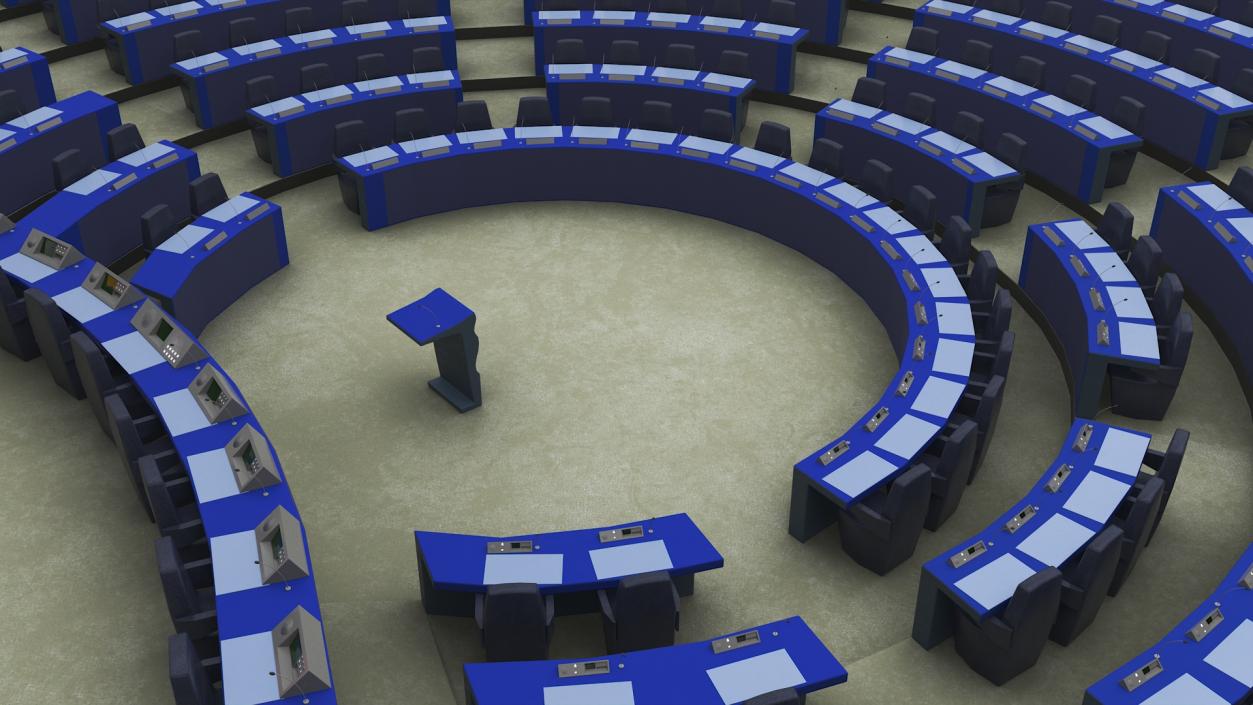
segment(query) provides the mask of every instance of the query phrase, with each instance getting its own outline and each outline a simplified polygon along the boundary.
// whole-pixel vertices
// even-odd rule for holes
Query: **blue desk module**
[[[24,112],[30,112],[41,106],[56,102],[56,97],[47,61],[41,54],[21,47],[0,48],[0,90],[15,90],[18,96],[20,109]]]
[[[1022,174],[977,147],[946,133],[900,115],[845,99],[838,99],[814,116],[814,139],[829,138],[843,145],[843,160],[846,165],[860,165],[871,159],[879,159],[893,168],[896,174],[894,197],[903,203],[906,199],[908,188],[914,184],[923,184],[936,195],[936,220],[941,222],[954,215],[964,218],[975,232],[979,232],[987,194],[998,185],[1022,181]]]
[[[33,287],[49,295],[64,313],[72,330],[83,330],[125,371],[173,440],[178,460],[189,474],[212,558],[225,702],[234,705],[332,705],[336,702],[305,530],[276,453],[233,382],[186,328],[128,283],[89,259],[64,258],[60,267],[49,266],[39,254],[59,249],[28,224],[34,214],[0,236],[0,267],[19,293]],[[281,535],[289,553],[275,572],[268,549],[274,536]],[[304,654],[300,669],[288,665],[297,649]],[[63,242],[53,241],[62,251],[71,247]]]
[[[187,92],[198,127],[205,129],[244,119],[247,110],[245,84],[247,80],[267,75],[274,76],[273,98],[282,98],[301,93],[300,68],[310,64],[324,62],[331,67],[331,83],[338,85],[356,81],[356,57],[368,53],[381,53],[392,71],[398,73],[412,66],[412,50],[432,46],[441,48],[445,69],[456,69],[456,52],[452,22],[448,17],[436,16],[373,23],[312,31],[219,50],[173,64],[172,68]]]
[[[1149,306],[1139,285],[1118,254],[1083,220],[1067,220],[1029,226],[1018,283],[1038,307],[1063,345],[1073,384],[1074,413],[1079,416],[1094,417],[1099,412],[1109,364],[1149,368],[1160,365],[1157,329]]]
[[[474,312],[441,288],[437,288],[422,298],[389,314],[386,319],[421,346],[434,342],[440,376],[429,381],[428,385],[461,413],[469,411],[482,405],[481,381],[476,366],[479,343],[474,328],[476,318]]]
[[[984,134],[990,136],[1012,131],[1031,145],[1024,157],[1024,168],[1066,193],[1089,203],[1101,201],[1111,158],[1118,152],[1139,150],[1144,140],[1105,118],[1049,93],[996,74],[943,58],[899,48],[887,47],[872,56],[866,69],[869,76],[885,81],[890,86],[885,107],[898,112],[904,110],[909,92],[920,92],[935,98],[936,122],[950,125],[959,111],[969,111],[985,118]]]
[[[456,128],[456,106],[463,96],[460,78],[454,69],[392,76],[329,87],[284,98],[248,109],[247,117],[252,129],[263,131],[274,173],[280,176],[287,176],[332,162],[334,149],[334,126],[341,122],[359,119],[366,123],[370,144],[386,144],[394,138],[394,114],[401,109],[422,108],[431,131],[442,132]]]
[[[1253,412],[1253,308],[1249,304],[1253,299],[1253,213],[1213,183],[1165,187],[1160,191],[1150,233],[1161,247],[1167,267],[1180,277],[1193,307],[1203,309],[1212,322],[1210,327],[1235,353],[1236,370]]]
[[[468,663],[463,666],[468,705],[705,705],[733,705],[771,691],[789,687],[806,694],[848,681],[848,672],[800,617],[792,617],[710,640],[581,660]]]
[[[982,531],[951,550],[923,564],[913,628],[913,639],[929,650],[953,635],[957,609],[978,621],[1002,611],[1021,581],[1050,566],[1059,567],[1081,553],[1082,547],[1105,527],[1131,489],[1151,440],[1149,435],[1079,418],[1072,425],[1059,454],[1027,496]]]
[[[710,72],[655,66],[600,64],[550,64],[545,67],[548,100],[552,114],[559,124],[574,124],[582,97],[599,96],[611,99],[614,121],[620,125],[635,125],[640,123],[642,103],[649,100],[661,100],[671,103],[675,131],[690,133],[698,132],[704,110],[715,109],[727,111],[732,115],[736,140],[747,116],[747,98],[757,84],[753,79]]]
[[[562,10],[537,12],[534,17],[535,73],[543,76],[545,66],[551,64],[557,40],[575,37],[583,41],[588,59],[595,62],[607,57],[610,45],[616,40],[633,40],[639,42],[641,58],[648,64],[659,64],[669,43],[684,43],[694,46],[699,66],[716,67],[724,49],[747,52],[750,77],[764,90],[789,93],[794,83],[796,51],[809,33],[804,29],[762,22],[694,15],[652,12]]]
[[[20,174],[21,178],[6,179],[5,186],[0,192],[0,213],[11,213],[56,189],[51,162],[57,155],[69,149],[79,149],[89,168],[99,167],[107,161],[107,132],[120,124],[119,108],[115,102],[90,91],[85,91],[64,100],[34,109],[0,126],[0,174]]]
[[[1087,689],[1083,705],[1238,705],[1248,702],[1253,692],[1253,544],[1249,545],[1211,596],[1157,643]]]
[[[1236,122],[1247,123],[1253,119],[1253,103],[1228,90],[1134,52],[1038,22],[943,0],[932,0],[917,11],[914,24],[939,30],[941,55],[957,56],[968,38],[988,42],[998,49],[992,53],[992,71],[1009,76],[1019,56],[1034,56],[1046,62],[1044,89],[1061,95],[1071,74],[1087,75],[1101,87],[1094,95],[1094,110],[1101,115],[1114,115],[1119,98],[1126,95],[1146,105],[1138,135],[1178,158],[1203,169],[1214,169],[1221,159],[1241,156],[1224,152],[1229,128]]]

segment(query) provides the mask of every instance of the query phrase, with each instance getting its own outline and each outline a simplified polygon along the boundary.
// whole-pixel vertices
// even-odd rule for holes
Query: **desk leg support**
[[[804,474],[794,469],[792,487],[792,493],[789,514],[789,534],[801,542],[805,542],[836,521],[838,508],[832,502],[812,488]]]
[[[462,413],[469,411],[482,405],[480,377],[476,367],[476,362],[479,343],[477,336],[473,330],[474,320],[472,316],[463,329],[453,334],[435,341],[435,350],[440,377],[429,381],[429,386]]]
[[[921,574],[912,633],[912,638],[925,649],[929,650],[950,637],[955,629],[954,620],[953,605],[940,589],[936,579],[924,569]]]
[[[1102,361],[1089,357],[1076,381],[1075,402],[1075,416],[1082,418],[1093,419],[1098,413],[1107,373],[1107,364]]]
[[[695,573],[690,573],[683,575],[672,575],[672,579],[675,585],[677,591],[680,597],[690,597],[694,592],[694,585]]]

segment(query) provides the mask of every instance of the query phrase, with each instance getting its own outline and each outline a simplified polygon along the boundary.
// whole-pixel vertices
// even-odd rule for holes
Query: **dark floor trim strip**
[[[300,187],[331,176],[335,175],[336,169],[335,164],[327,164],[290,176],[281,178],[250,190],[251,193],[261,198],[269,199],[284,192]]]
[[[3,22],[37,13],[41,11],[41,5],[37,2],[32,4],[0,10],[0,22]]]
[[[915,10],[911,8],[883,3],[873,3],[862,0],[850,0],[848,8],[850,10],[883,16],[912,20],[915,16]]]
[[[179,85],[177,76],[170,76],[160,79],[120,89],[104,96],[118,103],[122,103],[143,97],[175,87]]]
[[[41,54],[50,64],[94,52],[100,49],[104,48],[104,40],[100,38],[86,42],[72,45],[66,45],[57,47]]]
[[[172,141],[179,146],[190,149],[197,147],[212,141],[230,136],[248,129],[248,124],[246,120],[241,120],[235,122],[196,132]]]
[[[789,94],[764,91],[755,88],[748,98],[752,101],[764,103],[812,113],[816,113],[825,108],[827,104],[819,101]]]
[[[873,53],[840,46],[833,46],[808,43],[803,43],[799,49],[800,52],[808,54],[822,56],[867,64]]]
[[[506,38],[527,37],[533,35],[533,28],[525,25],[515,25],[511,26],[471,27],[454,29],[455,40],[473,40]]]
[[[507,90],[541,89],[545,88],[546,82],[543,76],[522,76],[514,77],[475,79],[462,80],[463,92],[473,92]]]

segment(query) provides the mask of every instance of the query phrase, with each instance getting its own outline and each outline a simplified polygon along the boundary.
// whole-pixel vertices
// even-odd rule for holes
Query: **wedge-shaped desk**
[[[47,61],[41,54],[21,47],[12,47],[0,50],[0,90],[15,90],[18,96],[20,109],[24,112],[30,112],[41,106],[56,102],[56,97]]]
[[[82,330],[119,364],[172,437],[179,461],[188,471],[211,552],[225,700],[236,705],[333,705],[336,701],[333,687],[282,697],[273,630],[286,623],[301,608],[315,621],[302,621],[301,639],[316,639],[324,653],[326,641],[320,625],[321,613],[307,548],[307,536],[275,451],[235,385],[186,328],[142,296],[114,310],[83,288],[96,263],[87,258],[58,270],[21,253],[30,229],[19,227],[0,235],[0,267],[19,293],[34,287],[49,295],[65,315],[72,331]],[[307,575],[267,581],[262,571],[257,529],[281,507],[298,526],[299,542],[292,533],[284,537],[287,547],[301,546]],[[212,379],[230,412],[215,420],[210,420],[190,389],[198,379]],[[240,459],[253,469],[263,466],[269,481],[254,487],[242,483],[236,465]],[[170,342],[160,349],[151,341],[153,336]],[[241,438],[248,445],[236,450]],[[315,651],[307,641],[308,654]]]
[[[795,616],[710,640],[581,660],[469,663],[463,665],[468,705],[732,705],[764,693],[790,687],[806,694],[848,681],[848,672],[801,618]]]
[[[1029,226],[1019,277],[1019,284],[1041,311],[1064,347],[1073,385],[1074,414],[1091,418],[1100,411],[1100,401],[1110,363],[1138,367],[1157,367],[1160,363],[1157,328],[1141,288],[1118,254],[1083,220],[1067,220]]]
[[[432,131],[445,132],[456,128],[456,104],[462,99],[461,81],[455,70],[404,74],[330,87],[285,98],[248,109],[247,117],[252,129],[263,132],[274,174],[286,176],[332,162],[334,151],[334,125],[351,120],[365,121],[370,145],[379,145],[392,141],[395,112],[403,109],[420,108],[425,111],[427,123]]]
[[[1140,150],[1143,140],[1107,119],[1048,93],[999,75],[943,58],[892,47],[886,47],[870,59],[866,73],[889,84],[886,107],[898,111],[904,109],[909,92],[919,92],[935,97],[936,120],[941,124],[951,124],[959,111],[970,111],[985,119],[984,134],[990,136],[1011,132],[1026,140],[1029,146],[1024,156],[1024,168],[1065,192],[1089,203],[1101,200],[1111,159],[1116,153]]]
[[[300,68],[315,63],[328,63],[335,85],[356,81],[356,58],[364,54],[381,53],[394,74],[412,67],[412,49],[433,46],[441,48],[446,69],[456,68],[456,53],[451,20],[444,15],[374,23],[320,30],[282,37],[217,51],[173,64],[173,69],[189,93],[198,126],[206,128],[227,124],[243,119],[247,108],[245,84],[248,80],[268,75],[274,78],[272,99],[300,94]]]
[[[1084,705],[1237,705],[1248,702],[1253,692],[1253,544],[1249,545],[1211,596],[1156,644],[1088,688],[1085,694]]]
[[[16,177],[6,179],[0,191],[0,213],[11,213],[42,196],[55,190],[52,163],[54,157],[69,149],[79,149],[90,168],[99,167],[107,161],[107,132],[121,123],[117,103],[90,91],[84,91],[68,99],[34,109],[0,126],[0,173]]]
[[[177,221],[190,214],[189,182],[201,174],[196,152],[162,140],[107,164],[61,190],[20,221],[18,230],[26,232],[36,229],[73,245],[89,258],[109,265],[142,246],[140,215],[155,205],[166,204]]]
[[[1046,62],[1044,89],[1061,95],[1071,74],[1088,75],[1099,86],[1094,98],[1095,111],[1102,115],[1113,115],[1119,97],[1126,95],[1146,105],[1138,135],[1180,159],[1204,169],[1215,168],[1224,156],[1224,146],[1231,123],[1253,121],[1253,104],[1232,92],[1175,68],[1095,39],[1017,17],[941,0],[931,0],[918,11],[915,22],[940,31],[940,55],[956,58],[965,39],[985,41],[993,46],[991,70],[1003,75],[1011,74],[1018,56],[1034,56]]]
[[[653,12],[561,10],[537,12],[534,17],[535,75],[543,75],[545,66],[553,62],[555,43],[562,39],[582,39],[588,61],[599,62],[607,57],[611,43],[616,40],[631,40],[639,42],[641,60],[647,64],[662,64],[667,45],[677,43],[694,45],[698,64],[702,67],[717,68],[724,49],[748,53],[749,75],[764,90],[789,94],[794,82],[796,51],[808,34],[808,30],[763,22],[706,16]]]
[[[1194,305],[1203,307],[1213,323],[1215,333],[1225,339],[1236,355],[1236,369],[1253,412],[1253,307],[1249,306],[1253,299],[1253,213],[1215,185],[1204,183],[1163,188],[1159,194],[1150,235],[1161,245],[1166,263],[1180,278]]]
[[[929,650],[953,635],[957,609],[978,621],[999,612],[1022,580],[1049,566],[1059,567],[1081,552],[1082,547],[1108,524],[1119,504],[1130,491],[1149,446],[1149,435],[1078,418],[1072,425],[1059,454],[1027,496],[981,532],[923,565],[913,627],[913,639]]]
[[[999,185],[1022,181],[1023,175],[984,151],[949,134],[898,114],[840,98],[815,115],[814,138],[830,138],[843,145],[843,160],[846,167],[859,171],[862,164],[871,159],[881,160],[894,170],[894,198],[904,203],[911,185],[920,184],[936,195],[936,220],[941,222],[954,215],[963,217],[977,233],[980,227],[987,197]]]
[[[796,3],[796,26],[809,31],[807,41],[832,46],[839,44],[848,9],[846,0],[809,0]],[[769,0],[745,0],[741,5],[740,19],[759,20],[768,17],[770,4]],[[716,15],[720,8],[714,0],[688,0],[686,10],[697,15]],[[565,8],[592,11],[605,4],[594,0],[574,0],[563,4]],[[533,13],[538,9],[536,0],[523,0],[524,22],[529,25],[534,21]],[[653,5],[647,0],[631,0],[628,8],[640,11],[649,11]]]
[[[549,104],[554,117],[560,124],[574,124],[582,97],[599,96],[611,99],[614,122],[623,126],[640,124],[641,109],[644,102],[650,100],[665,101],[671,103],[674,130],[693,134],[698,130],[704,109],[716,109],[730,112],[734,121],[734,135],[737,139],[747,114],[747,98],[757,83],[752,79],[709,72],[654,66],[601,64],[549,64],[545,71]]]

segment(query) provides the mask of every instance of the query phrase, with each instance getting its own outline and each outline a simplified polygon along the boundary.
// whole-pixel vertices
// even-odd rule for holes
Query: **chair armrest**
[[[602,616],[611,623],[616,623],[614,612],[608,598],[607,591],[603,590],[597,590],[597,595],[601,610]]]
[[[989,617],[985,622],[983,626],[983,632],[995,645],[1002,649],[1008,650],[1012,644],[1013,629],[998,617]]]
[[[213,582],[212,559],[203,559],[186,563],[184,567],[193,583],[198,586],[207,586]]]
[[[862,504],[855,504],[848,509],[856,520],[863,524],[867,530],[880,540],[885,541],[890,540],[891,528],[891,521]]]
[[[1152,449],[1148,449],[1143,457],[1142,464],[1156,471],[1160,470],[1162,464],[1165,458],[1165,453],[1161,451],[1157,451]]]
[[[1072,609],[1079,609],[1082,605],[1084,595],[1085,591],[1068,581],[1063,581],[1062,585],[1061,600],[1062,604]]]
[[[933,472],[931,475],[931,494],[935,496],[944,496],[947,492],[950,481],[948,477],[941,476]]]
[[[546,623],[549,628],[552,626],[555,614],[555,601],[552,595],[544,596],[546,612]]]
[[[474,612],[474,617],[476,625],[480,631],[483,629],[484,621],[484,607],[485,595],[482,593],[475,593]]]

